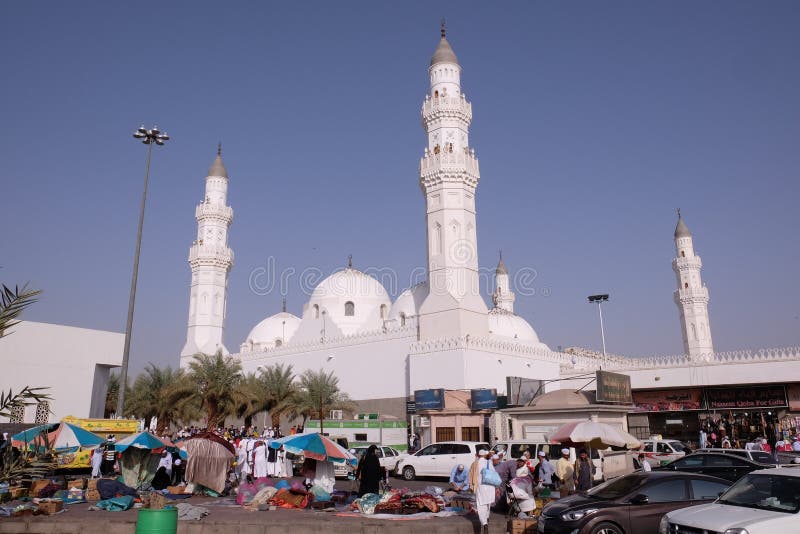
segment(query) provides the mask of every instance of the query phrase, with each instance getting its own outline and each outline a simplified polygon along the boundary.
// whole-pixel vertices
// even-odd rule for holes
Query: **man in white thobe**
[[[470,472],[470,487],[475,495],[476,499],[476,509],[483,533],[488,534],[488,520],[490,513],[490,508],[495,500],[496,488],[491,485],[483,483],[482,476],[483,469],[493,469],[491,462],[487,458],[488,451],[484,449],[478,452],[478,457],[471,467]]]
[[[93,478],[99,478],[101,474],[101,467],[103,459],[103,453],[102,446],[98,446],[98,447],[94,449],[91,458],[91,465],[92,469],[91,476]]]
[[[253,470],[255,479],[268,477],[267,462],[267,449],[266,444],[262,441],[258,441],[253,451]]]

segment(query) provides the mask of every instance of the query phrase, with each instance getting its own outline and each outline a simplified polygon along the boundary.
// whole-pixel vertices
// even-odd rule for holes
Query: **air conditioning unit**
[[[329,417],[329,419],[334,420],[342,420],[343,418],[343,411],[341,410],[331,410]]]

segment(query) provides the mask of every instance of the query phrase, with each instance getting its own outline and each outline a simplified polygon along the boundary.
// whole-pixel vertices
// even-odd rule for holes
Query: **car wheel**
[[[621,527],[613,523],[607,522],[603,522],[594,526],[590,532],[590,534],[625,534]]]
[[[407,466],[402,469],[402,476],[404,480],[409,481],[413,481],[415,478],[415,472],[414,468],[410,466]]]

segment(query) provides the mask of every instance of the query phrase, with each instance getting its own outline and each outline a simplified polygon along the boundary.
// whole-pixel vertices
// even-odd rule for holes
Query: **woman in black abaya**
[[[383,469],[380,464],[377,454],[377,446],[371,445],[358,465],[356,475],[359,481],[359,498],[367,493],[379,494],[379,482],[383,475]]]

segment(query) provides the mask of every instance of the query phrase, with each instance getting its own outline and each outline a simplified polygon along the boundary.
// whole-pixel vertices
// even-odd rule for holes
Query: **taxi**
[[[642,444],[640,451],[644,453],[646,461],[653,467],[659,467],[679,458],[685,457],[688,448],[685,444],[678,440],[672,439],[665,439],[660,435],[654,435],[647,439],[641,440]]]

